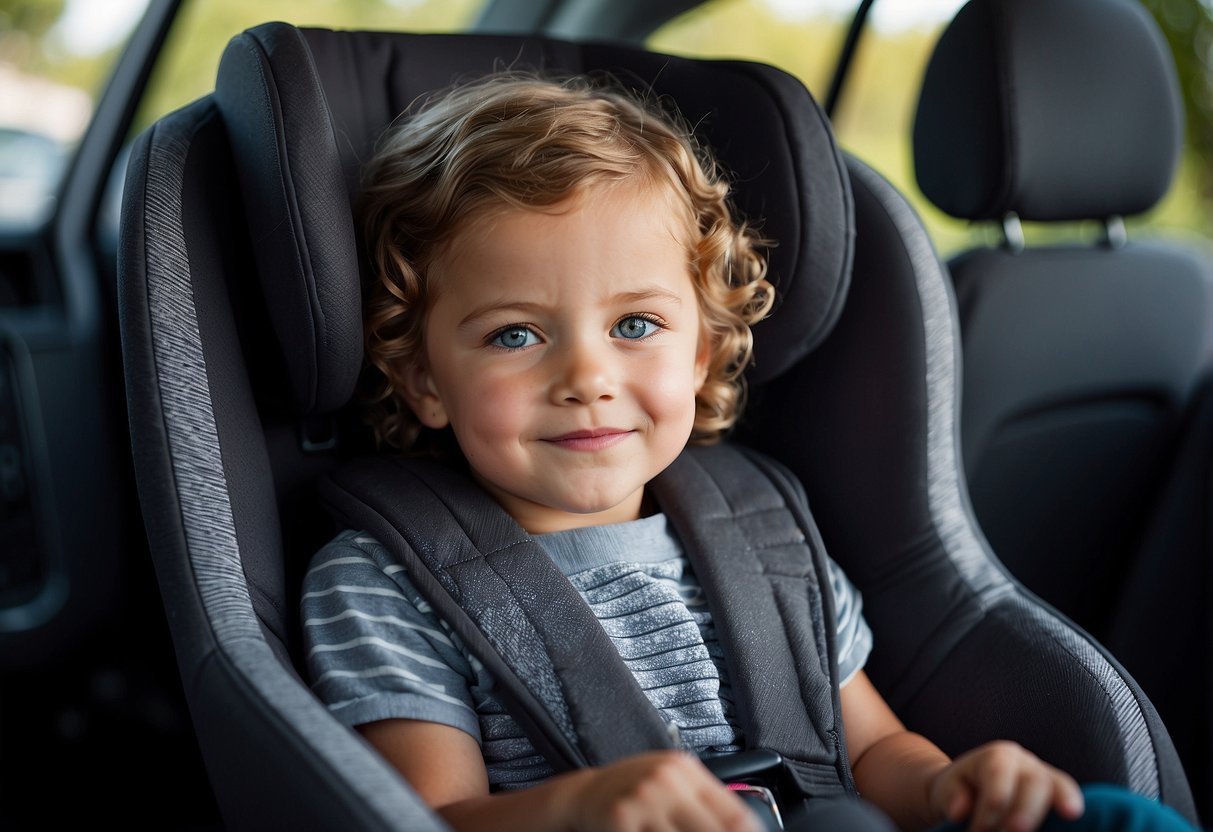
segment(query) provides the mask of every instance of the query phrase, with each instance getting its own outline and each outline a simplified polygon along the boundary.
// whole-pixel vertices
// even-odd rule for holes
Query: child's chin
[[[596,525],[638,519],[640,515],[640,499],[629,493],[618,499],[608,499],[573,501],[561,506],[561,510],[567,513],[579,525]]]

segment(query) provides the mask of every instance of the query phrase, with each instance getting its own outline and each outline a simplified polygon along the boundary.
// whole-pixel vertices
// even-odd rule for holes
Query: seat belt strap
[[[432,461],[373,456],[356,459],[321,482],[322,497],[345,524],[371,533],[405,564],[410,579],[499,683],[503,698],[536,748],[558,770],[606,764],[634,753],[675,746],[669,727],[649,701],[585,601],[537,543],[467,476]]]
[[[542,549],[500,506],[465,474],[431,461],[370,456],[345,465],[322,483],[322,497],[347,525],[374,534],[406,567],[410,579],[497,681],[503,699],[538,751],[558,770],[608,763],[628,755],[677,745],[667,725],[646,697],[588,605]],[[785,470],[762,456],[728,446],[689,449],[650,484],[652,496],[670,519],[707,597],[737,702],[736,712],[748,747],[778,752],[798,794],[818,796],[855,793],[842,736],[833,630],[814,623],[834,619],[824,551],[804,501]]]
[[[762,457],[731,446],[719,445],[684,453],[652,483],[652,493],[685,544],[687,556],[705,592],[727,664],[746,746],[779,752],[804,794],[854,793],[841,727],[834,628],[814,623],[835,621],[824,550],[811,517],[783,468]]]

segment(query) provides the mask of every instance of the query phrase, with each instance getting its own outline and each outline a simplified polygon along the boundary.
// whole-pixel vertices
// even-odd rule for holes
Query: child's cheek
[[[637,386],[646,409],[655,420],[680,425],[685,422],[688,432],[694,419],[696,390],[694,375],[686,372],[684,367],[666,366],[654,368],[655,372],[646,373]]]
[[[517,434],[522,425],[526,401],[533,387],[518,377],[487,374],[480,378],[478,383],[469,386],[464,403],[479,434],[488,438],[501,438]]]

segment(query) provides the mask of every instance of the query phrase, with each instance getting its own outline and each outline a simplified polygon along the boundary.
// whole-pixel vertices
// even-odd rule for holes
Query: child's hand
[[[655,829],[693,832],[762,832],[763,827],[752,811],[693,756],[684,752],[665,751],[633,756],[600,768],[583,770],[581,787],[575,795],[574,828],[579,832],[626,832]]]
[[[1050,810],[1056,811],[1064,819],[1075,819],[1083,813],[1083,798],[1077,783],[1067,774],[1045,763],[1014,742],[998,741],[981,746],[959,757],[937,775],[930,786],[929,798],[932,808],[950,821],[959,822],[970,817],[969,830],[1009,830],[1013,832],[1029,832],[1036,829]]]

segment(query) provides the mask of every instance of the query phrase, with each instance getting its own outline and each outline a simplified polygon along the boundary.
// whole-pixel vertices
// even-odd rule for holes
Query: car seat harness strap
[[[464,473],[433,461],[373,456],[353,460],[321,483],[322,495],[333,514],[350,527],[368,531],[401,560],[415,586],[498,682],[502,698],[535,747],[558,771],[607,763],[642,751],[677,747],[677,735],[651,704],[588,605],[539,544]],[[747,747],[771,752],[778,765],[779,791],[799,797],[855,794],[841,730],[833,630],[813,623],[834,620],[824,551],[801,494],[779,466],[751,452],[721,445],[689,449],[651,483],[651,494],[676,531],[708,601],[732,683],[739,725]],[[767,771],[744,779],[772,782],[774,768],[764,762]]]
[[[669,731],[642,691],[590,609],[544,551],[491,498],[463,474],[432,461],[369,457],[354,460],[323,485],[326,500],[347,523],[372,533],[406,565],[410,579],[500,684],[504,700],[537,748],[558,771],[611,762],[642,748],[673,747]]]

